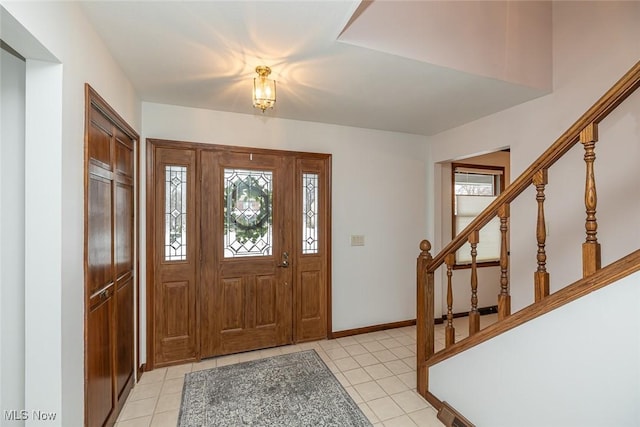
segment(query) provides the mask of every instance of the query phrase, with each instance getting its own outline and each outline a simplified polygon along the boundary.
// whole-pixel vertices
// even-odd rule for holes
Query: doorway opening
[[[484,205],[490,201],[510,184],[510,152],[508,148],[485,154],[476,155],[439,163],[439,174],[436,181],[440,183],[439,188],[439,224],[437,228],[440,248],[451,241],[457,231],[462,229],[482,210]],[[488,250],[485,261],[478,264],[478,281],[484,285],[478,290],[478,306],[482,313],[489,313],[495,311],[495,298],[500,292],[500,268],[491,252],[495,247],[491,245],[492,234],[490,228],[498,225],[489,223],[481,232],[481,241]],[[453,310],[454,315],[464,315],[470,310],[471,289],[470,285],[471,271],[468,261],[470,248],[467,243],[456,254],[456,273],[453,277],[453,292],[455,296]],[[446,290],[442,289],[440,308],[442,314],[447,313]],[[447,283],[444,270],[440,281],[443,285]]]

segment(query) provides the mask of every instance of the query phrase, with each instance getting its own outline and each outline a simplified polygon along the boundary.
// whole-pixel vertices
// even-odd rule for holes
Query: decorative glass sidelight
[[[183,166],[175,166],[169,165],[165,167],[165,261],[184,261],[187,257],[187,167]]]
[[[273,229],[272,212],[273,173],[269,171],[262,171],[238,169],[224,169],[224,257],[228,258],[248,256],[268,256],[272,254]]]
[[[302,234],[303,238],[302,245],[302,254],[317,254],[318,252],[318,201],[318,174],[308,173],[304,173],[302,177],[303,181],[302,190]]]

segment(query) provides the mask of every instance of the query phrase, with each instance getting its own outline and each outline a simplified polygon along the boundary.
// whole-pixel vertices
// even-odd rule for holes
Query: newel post
[[[434,353],[434,273],[428,271],[428,267],[432,260],[432,257],[430,253],[431,245],[428,240],[422,240],[420,244],[420,253],[417,259],[417,305],[416,322],[417,344],[417,387],[418,391],[422,396],[426,396],[428,384],[428,368],[426,362]]]
[[[597,223],[596,216],[597,198],[594,166],[595,156],[595,146],[598,139],[598,128],[596,123],[592,123],[580,132],[580,141],[583,145],[585,150],[584,159],[586,166],[585,195],[585,199],[586,219],[585,223],[586,235],[586,241],[582,245],[583,273],[584,278],[594,273],[601,268],[601,254],[600,245],[597,240]]]

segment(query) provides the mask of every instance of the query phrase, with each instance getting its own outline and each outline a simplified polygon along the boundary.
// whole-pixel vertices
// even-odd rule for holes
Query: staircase
[[[419,393],[436,408],[451,415],[451,407],[436,396],[434,389],[447,389],[441,385],[448,380],[441,374],[448,369],[439,367],[444,361],[455,367],[454,359],[466,360],[466,365],[458,365],[458,371],[473,363],[467,352],[492,339],[502,337],[510,331],[535,323],[534,319],[561,313],[572,303],[598,290],[633,277],[631,286],[637,286],[640,268],[640,249],[631,253],[605,267],[601,266],[601,248],[598,238],[597,201],[595,165],[599,124],[640,86],[640,62],[638,62],[539,157],[468,226],[434,256],[431,255],[431,243],[426,240],[421,241],[417,265],[417,385]],[[585,175],[584,196],[586,218],[584,223],[585,239],[581,246],[582,278],[552,294],[549,290],[550,274],[546,267],[547,254],[546,245],[545,190],[548,183],[548,171],[580,141],[584,150]],[[512,315],[509,276],[509,252],[508,243],[510,204],[525,193],[530,186],[534,186],[537,214],[534,226],[537,252],[532,264],[535,300],[532,304]],[[501,236],[500,271],[500,292],[497,298],[498,322],[481,330],[477,301],[478,277],[476,259],[480,230],[495,217],[499,217]],[[468,241],[471,248],[471,305],[469,313],[469,337],[456,343],[452,309],[453,305],[452,280],[455,252]],[[443,274],[441,269],[446,269],[447,307],[445,334],[445,349],[435,353],[434,315],[435,311],[435,272]],[[496,364],[513,364],[509,354],[497,354]],[[483,392],[479,385],[465,391],[469,395],[476,395]],[[439,372],[430,385],[430,369]],[[501,408],[499,403],[494,410],[498,421]],[[640,387],[640,371],[635,370],[636,382]],[[635,418],[640,422],[640,409]],[[636,308],[640,305],[640,301],[636,301]],[[527,341],[534,339],[535,333]],[[520,384],[524,389],[528,384]],[[449,402],[455,407],[457,402]],[[473,407],[467,403],[463,406]]]

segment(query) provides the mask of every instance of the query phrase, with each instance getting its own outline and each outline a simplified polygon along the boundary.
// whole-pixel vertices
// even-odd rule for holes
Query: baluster
[[[474,230],[469,236],[468,240],[471,246],[471,289],[472,293],[471,298],[471,309],[469,313],[469,336],[470,336],[476,333],[480,330],[480,316],[478,311],[477,284],[478,286],[477,271],[477,264],[476,260],[477,252],[477,245],[479,241],[479,230]]]
[[[427,270],[433,258],[430,253],[431,245],[426,239],[420,242],[420,254],[417,259],[417,317],[416,322],[417,344],[417,387],[418,391],[422,396],[426,396],[427,392],[428,378],[428,368],[426,362],[434,353],[434,273]]]
[[[455,343],[455,329],[453,325],[453,307],[452,274],[452,269],[455,262],[455,254],[451,253],[453,254],[448,254],[445,258],[445,262],[447,266],[447,324],[445,328],[445,342],[446,348]]]
[[[587,277],[597,271],[601,266],[601,256],[600,245],[597,240],[597,223],[596,216],[597,198],[594,167],[595,155],[595,145],[598,140],[598,128],[596,123],[592,123],[580,132],[580,141],[583,145],[585,150],[584,159],[586,166],[585,199],[586,217],[585,227],[586,231],[586,240],[582,247],[583,273],[583,277]]]
[[[500,258],[500,263],[501,275],[500,282],[501,288],[498,300],[498,308],[499,320],[502,320],[510,315],[510,308],[511,308],[508,284],[508,243],[507,234],[508,228],[507,224],[509,216],[509,205],[505,204],[499,208],[498,213],[500,220],[501,243]]]
[[[545,187],[548,182],[548,176],[546,168],[536,172],[533,178],[533,183],[536,187],[537,193],[536,197],[538,208],[536,235],[538,248],[537,253],[537,270],[534,274],[535,290],[535,301],[537,302],[549,295],[549,274],[546,270],[546,253],[545,249],[546,237],[546,229],[544,209],[545,194],[544,193]]]

